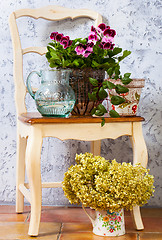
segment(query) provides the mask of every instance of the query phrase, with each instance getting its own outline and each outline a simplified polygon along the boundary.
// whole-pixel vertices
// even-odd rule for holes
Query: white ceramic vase
[[[105,211],[105,210],[100,211],[96,211],[96,216],[94,220],[88,213],[87,213],[84,207],[83,208],[85,211],[85,212],[91,221],[93,226],[93,233],[100,236],[120,236],[125,234],[125,227],[124,216],[124,212],[122,208],[119,212],[114,212],[110,213],[109,210]]]

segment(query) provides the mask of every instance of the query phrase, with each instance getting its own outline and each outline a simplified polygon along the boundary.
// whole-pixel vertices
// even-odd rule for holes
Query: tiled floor
[[[92,227],[90,222],[84,212],[81,208],[52,207],[42,207],[42,213],[40,227],[40,232],[38,237],[30,237],[27,235],[30,217],[30,207],[25,207],[23,214],[15,214],[15,206],[6,206],[2,205],[0,208],[0,240],[17,240],[22,239],[29,240],[27,239],[58,240],[110,240],[162,240],[162,209],[150,209],[142,208],[142,215],[145,228],[143,231],[136,231],[134,228],[131,217],[129,212],[125,212],[126,232],[125,236],[117,237],[101,237],[97,236],[92,233]],[[93,215],[93,210],[88,211]]]

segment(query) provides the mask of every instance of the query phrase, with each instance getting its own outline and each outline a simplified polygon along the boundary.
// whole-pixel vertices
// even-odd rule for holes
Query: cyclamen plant
[[[129,84],[132,80],[130,77],[131,73],[125,73],[123,77],[120,72],[120,62],[126,57],[132,53],[126,50],[122,52],[122,48],[116,47],[114,43],[114,38],[116,34],[116,31],[105,24],[101,22],[96,29],[93,25],[91,28],[91,31],[87,38],[78,38],[71,40],[69,36],[65,36],[61,33],[56,32],[52,32],[50,36],[52,42],[48,44],[47,49],[46,58],[47,58],[51,68],[81,68],[79,69],[87,68],[102,69],[106,71],[108,75],[108,77],[116,80],[119,79],[121,80],[121,84],[116,85],[107,80],[100,85],[96,79],[90,78],[90,83],[94,86],[93,91],[89,93],[89,99],[94,101],[94,108],[91,114],[96,114],[94,115],[100,116],[104,115],[108,110],[102,104],[103,100],[108,98],[107,89],[115,89],[118,96],[111,96],[111,100],[110,100],[113,105],[118,105],[126,101],[120,94],[127,93],[129,91],[127,87],[123,86]],[[111,117],[119,117],[118,113],[114,110],[109,111]],[[118,56],[121,52],[122,56]]]

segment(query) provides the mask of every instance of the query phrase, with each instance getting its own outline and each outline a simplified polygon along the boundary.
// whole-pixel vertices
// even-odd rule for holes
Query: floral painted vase
[[[124,216],[124,212],[122,208],[119,212],[109,212],[109,210],[105,211],[106,210],[96,211],[96,215],[95,219],[92,219],[83,207],[83,208],[85,211],[85,212],[90,219],[92,223],[93,227],[93,233],[100,236],[120,236],[125,234],[125,229]]]
[[[125,99],[125,102],[119,105],[114,105],[110,103],[109,108],[110,110],[114,110],[119,113],[120,116],[135,116],[137,112],[138,108],[138,106],[142,89],[143,88],[145,84],[145,80],[143,79],[135,79],[127,85],[126,86],[122,84],[120,80],[108,79],[108,80],[116,85],[116,84],[120,84],[128,88],[129,90],[129,92],[121,94],[119,95]],[[112,96],[117,95],[116,91],[113,89],[111,90],[109,90],[109,98],[110,100]]]

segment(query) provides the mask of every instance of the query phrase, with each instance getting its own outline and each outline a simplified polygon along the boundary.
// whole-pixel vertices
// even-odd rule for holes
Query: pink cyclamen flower
[[[75,49],[75,50],[78,56],[79,55],[83,55],[84,54],[87,47],[87,46],[80,43]]]
[[[60,42],[63,36],[63,34],[58,33],[56,36],[56,41],[59,42]]]
[[[103,35],[106,36],[113,37],[113,39],[116,34],[116,31],[114,29],[110,29],[108,28],[104,30]]]
[[[52,40],[56,40],[56,34],[57,36],[58,32],[52,32],[50,36],[50,37]]]

